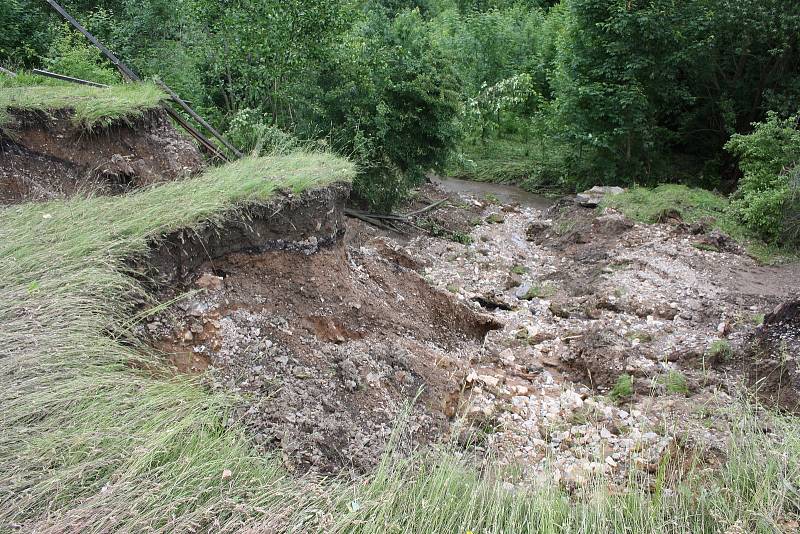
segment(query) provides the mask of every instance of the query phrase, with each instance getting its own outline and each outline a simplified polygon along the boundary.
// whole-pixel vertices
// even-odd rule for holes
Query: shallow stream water
[[[505,204],[517,204],[543,210],[553,205],[554,199],[528,192],[516,186],[510,185],[457,179],[439,176],[430,178],[432,182],[445,191],[455,193],[469,193],[480,196],[490,194],[496,196],[499,201]]]

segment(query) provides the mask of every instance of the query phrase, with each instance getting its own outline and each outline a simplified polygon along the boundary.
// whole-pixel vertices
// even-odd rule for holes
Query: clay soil
[[[197,373],[212,369],[208,376],[212,386],[235,392],[242,397],[238,413],[263,449],[280,448],[291,469],[335,472],[343,469],[361,472],[375,466],[399,420],[408,429],[396,450],[405,452],[414,444],[435,442],[447,432],[472,355],[479,353],[486,332],[501,325],[492,319],[457,302],[449,293],[434,289],[414,270],[421,267],[385,238],[373,238],[360,222],[349,222],[348,239],[309,255],[295,251],[278,251],[255,254],[234,253],[200,266],[190,279],[207,289],[149,324],[146,332],[182,372]]]
[[[11,121],[0,130],[0,205],[31,201],[46,201],[78,195],[116,194],[155,183],[178,179],[195,173],[203,167],[203,160],[196,146],[177,132],[162,111],[153,111],[129,123],[123,122],[89,132],[73,125],[69,110],[48,113],[11,111]]]

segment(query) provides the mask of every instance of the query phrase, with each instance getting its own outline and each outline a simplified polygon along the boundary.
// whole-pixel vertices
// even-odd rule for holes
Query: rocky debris
[[[346,471],[363,473],[376,466],[397,423],[402,417],[408,430],[398,445],[398,453],[444,437],[455,410],[449,405],[486,333],[500,324],[456,301],[450,293],[433,289],[415,272],[398,245],[382,239],[352,239],[357,248],[339,240],[310,254],[291,248],[252,253],[230,253],[198,266],[192,285],[205,289],[158,316],[142,333],[170,357],[182,372],[192,372],[196,364],[184,361],[186,354],[203,357],[210,386],[240,395],[236,418],[243,420],[260,449],[281,449],[288,467],[296,471],[314,470],[327,473]],[[360,232],[362,227],[354,224],[350,232]],[[164,290],[164,300],[176,289]]]
[[[548,484],[555,480],[569,487],[582,486],[597,472],[624,481],[629,470],[653,474],[666,453],[674,455],[678,449],[700,451],[703,461],[717,462],[725,447],[734,403],[726,392],[735,388],[723,362],[711,362],[709,347],[722,338],[736,350],[756,328],[750,318],[760,310],[791,284],[791,278],[762,274],[777,287],[746,294],[731,269],[751,277],[772,268],[757,267],[750,258],[725,252],[708,253],[693,246],[693,236],[667,225],[637,225],[611,209],[599,215],[561,201],[548,211],[522,206],[518,212],[506,212],[503,225],[485,224],[472,230],[474,245],[445,246],[436,239],[421,237],[406,247],[414,256],[426,259],[425,276],[441,289],[458,279],[458,298],[482,307],[502,293],[504,305],[490,308],[505,326],[488,334],[480,354],[466,378],[462,401],[468,424],[460,441],[478,450],[488,450],[525,471],[526,481]],[[622,374],[632,376],[633,392],[618,403],[610,395]]]
[[[592,230],[596,233],[615,235],[618,235],[631,229],[634,227],[634,223],[628,219],[623,215],[619,213],[609,213],[596,217],[592,222]]]
[[[653,477],[664,457],[696,451],[703,462],[718,462],[729,435],[736,404],[728,393],[736,389],[726,353],[710,350],[715,342],[728,344],[737,355],[756,329],[752,316],[777,304],[778,298],[796,289],[796,276],[755,264],[748,256],[697,249],[691,232],[676,232],[674,225],[635,225],[611,209],[599,215],[567,201],[547,211],[525,205],[502,211],[503,223],[484,222],[498,208],[464,194],[462,204],[478,210],[482,224],[472,225],[470,245],[421,234],[402,241],[358,224],[350,224],[344,245],[304,254],[286,250],[251,255],[234,254],[195,270],[209,287],[173,316],[160,317],[150,333],[170,338],[179,349],[206,356],[214,386],[244,394],[240,415],[262,447],[283,449],[288,466],[301,469],[365,471],[375,464],[399,413],[408,413],[409,436],[400,443],[398,453],[453,433],[469,454],[485,455],[522,469],[521,483],[582,487],[598,473],[624,484],[630,474]],[[786,341],[786,320],[768,320],[762,329]],[[623,374],[630,381],[631,391],[614,391]],[[423,392],[410,411],[402,407]]]
[[[529,241],[534,241],[542,234],[552,228],[552,221],[546,220],[535,220],[528,226],[525,233],[526,237]]]
[[[738,254],[744,253],[744,249],[729,236],[719,230],[715,229],[706,233],[695,244],[698,248],[702,248],[705,250],[712,250],[718,252],[728,252]]]
[[[624,188],[613,186],[595,186],[590,189],[576,195],[575,200],[580,206],[587,207],[597,207],[605,197],[624,193]]]

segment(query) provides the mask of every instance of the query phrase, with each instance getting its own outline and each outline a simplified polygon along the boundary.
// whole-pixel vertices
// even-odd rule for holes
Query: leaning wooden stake
[[[173,101],[177,103],[180,107],[199,123],[213,134],[218,140],[238,157],[242,158],[242,153],[238,150],[220,133],[208,123],[200,116],[168,86],[162,81],[156,78],[155,82],[164,90],[169,94]]]
[[[115,65],[125,79],[132,81],[141,81],[141,78],[119,59],[107,48],[101,43],[84,27],[75,19],[60,5],[54,0],[46,0],[50,6],[54,9],[90,41],[93,45],[99,49],[101,53]],[[166,113],[215,156],[225,161],[230,161],[230,158],[197,130],[193,127],[174,110],[168,106],[162,106]]]

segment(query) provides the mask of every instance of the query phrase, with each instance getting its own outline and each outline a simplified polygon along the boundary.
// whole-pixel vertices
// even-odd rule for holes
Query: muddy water
[[[431,181],[445,191],[455,193],[468,193],[480,196],[491,194],[495,196],[504,204],[518,204],[543,210],[548,208],[554,203],[554,199],[528,192],[518,187],[510,185],[480,182],[444,177],[432,177]]]

